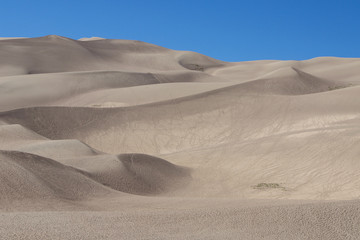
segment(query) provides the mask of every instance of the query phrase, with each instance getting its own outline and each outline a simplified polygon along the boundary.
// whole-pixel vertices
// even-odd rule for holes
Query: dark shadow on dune
[[[120,165],[118,169],[109,169],[106,171],[99,173],[91,174],[91,177],[104,185],[116,190],[128,193],[140,195],[155,195],[175,191],[187,185],[191,180],[190,169],[175,165],[163,159],[144,154],[134,154],[121,154],[117,156]]]

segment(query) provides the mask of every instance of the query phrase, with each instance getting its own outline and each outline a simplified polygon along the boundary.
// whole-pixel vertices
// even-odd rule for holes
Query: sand
[[[0,235],[2,239],[360,239],[360,97],[360,59],[323,57],[302,61],[284,61],[268,60],[232,63],[220,61],[198,53],[172,50],[139,41],[107,39],[92,37],[77,40],[52,35],[38,38],[0,38]]]

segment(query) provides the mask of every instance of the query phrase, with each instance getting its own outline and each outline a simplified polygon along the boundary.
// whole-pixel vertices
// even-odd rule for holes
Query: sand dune
[[[172,71],[164,73],[140,73],[113,71],[95,71],[91,72],[77,72],[45,74],[36,74],[13,76],[1,77],[0,82],[0,110],[3,111],[24,107],[53,105],[60,106],[89,106],[99,104],[106,102],[117,102],[121,101],[126,105],[134,105],[170,99],[207,91],[223,86],[231,85],[231,83],[223,83],[213,82],[217,79],[205,73],[190,74],[185,71]],[[197,84],[184,84],[189,82],[200,82]],[[188,87],[180,92],[176,89]],[[158,92],[166,90],[166,93],[158,94]],[[152,85],[161,85],[156,87]]]
[[[10,151],[0,151],[1,165],[1,200],[2,205],[10,204],[15,200],[32,201],[36,199],[43,200],[49,198],[72,200],[80,199],[96,195],[102,195],[110,192],[100,184],[97,183],[82,174],[77,170],[63,165],[50,159],[26,153]]]
[[[358,159],[360,152],[360,59],[323,57],[302,61],[279,61],[275,60],[229,63],[217,60],[198,53],[172,50],[139,41],[94,38],[72,39],[52,35],[38,38],[0,38],[0,216],[0,235],[8,239],[75,239],[118,239],[119,234],[128,239],[306,239],[360,239],[359,223],[360,167]],[[71,227],[64,223],[70,219]]]
[[[157,70],[181,70],[195,65],[205,69],[209,67],[220,66],[221,62],[197,53],[173,51],[154,45],[138,41],[120,40],[78,41],[71,39],[54,35],[44,36],[46,37],[34,38],[2,40],[0,43],[0,49],[3,53],[3,58],[6,59],[0,70],[0,76],[30,74],[79,71],[110,70],[126,71],[147,72]],[[19,58],[19,51],[23,55]]]
[[[112,167],[108,166],[106,170],[103,166],[95,171],[92,171],[92,176],[103,184],[112,188],[113,189],[129,193],[143,195],[157,194],[177,189],[186,185],[191,179],[189,170],[170,163],[162,159],[142,154],[121,154],[117,156],[117,161],[111,163]],[[101,161],[100,165],[105,165],[110,161]]]

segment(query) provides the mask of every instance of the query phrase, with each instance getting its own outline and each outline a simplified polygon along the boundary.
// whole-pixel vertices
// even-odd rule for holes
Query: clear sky
[[[224,61],[239,61],[264,59],[297,60],[307,59],[319,56],[360,57],[360,0],[247,0],[243,1],[227,0],[218,1],[206,0],[147,0],[97,0],[1,0],[0,7],[0,37],[35,37],[53,34],[74,38],[97,36],[106,38],[129,39],[139,40],[178,50],[192,50]]]

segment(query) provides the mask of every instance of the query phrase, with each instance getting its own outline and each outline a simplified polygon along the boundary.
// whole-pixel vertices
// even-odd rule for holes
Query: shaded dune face
[[[324,92],[328,91],[341,85],[341,82],[331,81],[319,78],[293,67],[286,67],[272,72],[261,78],[261,79],[246,83],[243,85],[248,85],[249,90],[266,94],[285,95],[303,95]]]
[[[190,197],[227,197],[273,199],[353,199],[360,196],[360,186],[357,160],[359,155],[360,63],[360,59],[320,58],[303,61],[263,61],[227,63],[194,52],[176,51],[138,41],[99,39],[86,39],[79,41],[58,36],[26,39],[4,39],[0,41],[0,113],[1,187],[2,200],[51,198],[78,201],[91,198],[100,198],[106,194]]]
[[[121,154],[117,156],[118,162],[116,167],[92,172],[91,176],[103,184],[117,190],[133,194],[150,195],[158,194],[170,191],[187,185],[191,179],[190,170],[185,168],[177,166],[159,158],[143,154]]]
[[[189,170],[185,168],[174,165],[162,159],[142,154],[123,154],[116,156],[116,160],[110,156],[105,156],[98,159],[94,158],[89,160],[89,157],[83,157],[83,161],[66,159],[58,158],[55,160],[37,155],[26,152],[0,150],[1,179],[0,188],[0,203],[7,204],[14,200],[18,201],[47,200],[53,199],[79,201],[113,194],[114,190],[127,193],[142,195],[155,195],[168,192],[175,189],[183,187],[188,184],[191,178]]]
[[[73,168],[61,164],[53,160],[39,156],[27,153],[14,151],[0,151],[0,163],[1,167],[0,198],[1,203],[8,204],[15,200],[44,200],[49,199],[72,200],[80,200],[85,198],[98,196],[102,195],[110,192],[101,185],[87,177],[79,171]]]

